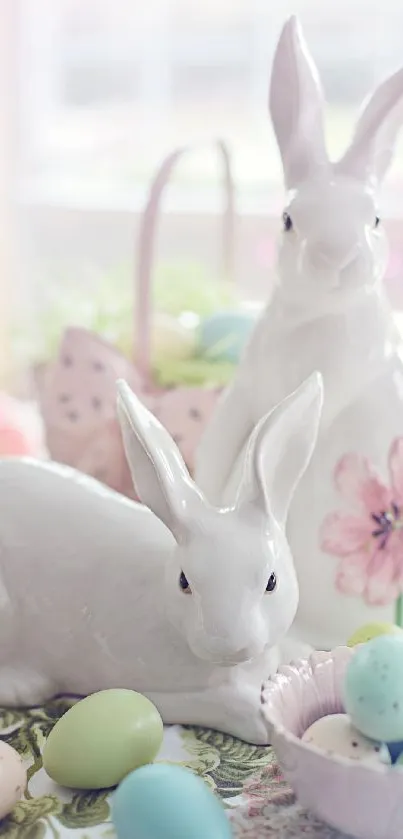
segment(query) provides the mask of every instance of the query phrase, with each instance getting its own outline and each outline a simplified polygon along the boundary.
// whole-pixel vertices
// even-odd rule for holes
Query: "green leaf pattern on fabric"
[[[90,827],[107,822],[110,815],[110,808],[107,800],[108,792],[103,791],[101,792],[79,792],[74,795],[72,801],[65,805],[59,818],[60,823],[67,827],[71,828]]]
[[[43,795],[28,801],[20,801],[9,816],[0,823],[0,836],[9,839],[37,839],[43,839],[46,833],[47,825],[47,820],[50,815],[56,815],[60,813],[62,809],[62,805],[57,796],[53,795]]]
[[[11,709],[0,709],[0,730],[4,731],[6,729],[16,725],[23,719],[23,712],[17,710]]]
[[[246,744],[230,736],[201,728],[185,729],[182,735],[188,751],[196,758],[192,766],[201,775],[208,773],[217,792],[220,796],[227,799],[240,794],[247,779],[266,765],[270,757],[271,749],[267,747],[257,747]]]

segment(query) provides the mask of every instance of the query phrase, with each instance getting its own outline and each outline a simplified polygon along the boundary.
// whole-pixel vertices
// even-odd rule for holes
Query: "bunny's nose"
[[[218,658],[229,659],[236,661],[240,661],[245,660],[245,656],[247,653],[246,647],[240,646],[239,649],[233,645],[225,642],[221,639],[212,639],[211,642],[206,645],[211,654]]]
[[[314,266],[336,270],[340,270],[344,268],[354,260],[357,247],[355,243],[340,240],[328,239],[323,238],[315,242],[310,249],[310,260]]]
[[[246,662],[257,656],[262,650],[262,645],[256,641],[248,645],[239,646],[239,648],[235,645],[223,642],[221,639],[212,639],[204,646],[208,657],[224,666],[230,666]]]

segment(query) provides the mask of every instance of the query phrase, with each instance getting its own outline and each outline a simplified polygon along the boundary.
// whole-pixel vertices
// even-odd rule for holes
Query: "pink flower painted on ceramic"
[[[388,487],[380,478],[368,460],[357,454],[348,454],[341,459],[336,467],[334,477],[337,489],[349,507],[348,511],[339,511],[328,514],[323,523],[320,536],[322,550],[340,559],[336,579],[336,586],[343,594],[361,596],[368,605],[388,605],[400,599],[403,591],[403,438],[397,438],[391,446],[388,459],[390,481]]]

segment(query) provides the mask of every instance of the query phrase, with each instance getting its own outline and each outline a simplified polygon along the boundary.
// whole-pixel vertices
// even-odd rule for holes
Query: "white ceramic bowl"
[[[348,835],[362,839],[403,839],[403,769],[395,766],[376,764],[370,766],[336,755],[329,755],[299,738],[310,725],[322,716],[344,711],[341,697],[345,671],[354,649],[340,647],[331,652],[316,652],[307,660],[281,667],[276,675],[264,685],[262,696],[262,710],[271,727],[271,741],[283,772],[302,806],[312,811],[325,822]]]

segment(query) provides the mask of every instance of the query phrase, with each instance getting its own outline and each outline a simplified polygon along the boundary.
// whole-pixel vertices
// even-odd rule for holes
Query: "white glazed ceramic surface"
[[[215,728],[254,743],[268,743],[267,728],[260,712],[260,683],[278,666],[280,645],[291,625],[298,605],[298,587],[292,559],[285,535],[285,518],[292,494],[311,457],[316,440],[322,404],[322,380],[314,374],[257,426],[249,444],[236,504],[227,510],[211,507],[191,478],[177,447],[167,431],[122,381],[118,388],[118,413],[126,454],[143,507],[70,468],[21,459],[0,460],[0,705],[31,705],[59,693],[85,694],[118,686],[137,690],[152,699],[166,723],[195,724]],[[261,474],[262,451],[269,451],[274,468],[269,476]]]
[[[281,667],[278,673],[262,687],[262,712],[270,727],[271,740],[281,767],[302,805],[315,813],[324,821],[346,834],[362,839],[398,839],[403,833],[403,770],[382,764],[369,765],[338,755],[329,755],[314,746],[299,739],[305,730],[316,720],[325,715],[343,712],[341,696],[346,666],[354,652],[349,647],[338,647],[331,653],[315,653],[307,660]]]
[[[393,621],[399,610],[397,600],[403,588],[403,371],[400,342],[382,284],[386,261],[386,240],[378,208],[379,187],[392,157],[394,142],[403,117],[403,69],[381,84],[365,105],[345,155],[335,164],[328,160],[323,131],[323,98],[318,76],[295,19],[284,26],[274,59],[270,95],[270,111],[282,159],[286,190],[284,228],[279,248],[278,286],[254,331],[234,381],[220,401],[198,450],[196,480],[214,504],[233,499],[242,466],[244,446],[256,422],[313,370],[321,370],[324,382],[324,410],[315,454],[291,505],[287,531],[300,585],[300,603],[295,626],[299,639],[323,650],[344,642],[360,624],[376,621]],[[265,468],[270,472],[271,464],[267,457]]]

